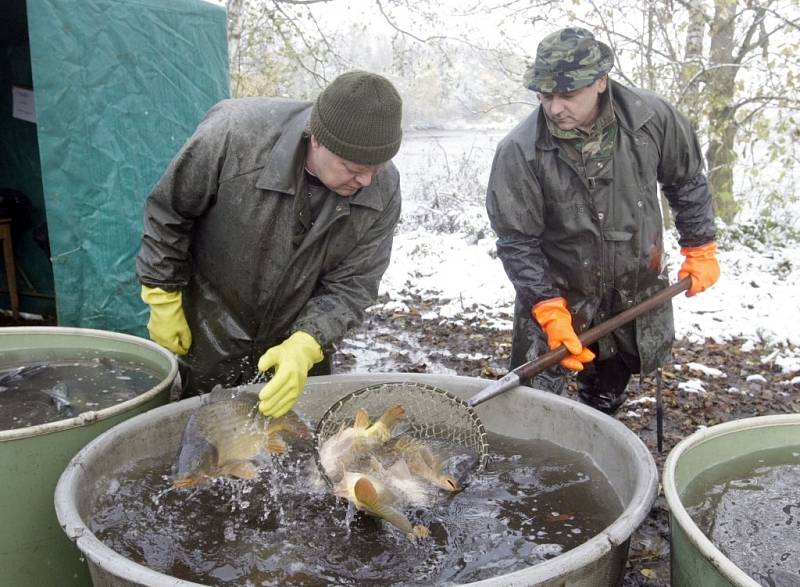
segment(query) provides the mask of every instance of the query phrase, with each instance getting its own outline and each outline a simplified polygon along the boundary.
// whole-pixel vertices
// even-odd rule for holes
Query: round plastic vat
[[[124,420],[169,401],[173,386],[179,385],[177,362],[172,354],[152,342],[132,336],[111,332],[87,329],[52,327],[0,327],[0,355],[4,363],[15,356],[24,357],[22,363],[57,359],[59,350],[74,358],[76,350],[106,351],[116,356],[128,357],[146,365],[149,371],[161,375],[162,379],[156,386],[132,399],[104,409],[82,413],[76,417],[25,428],[0,431],[0,547],[0,584],[17,586],[70,585],[90,585],[88,568],[79,550],[66,537],[57,520],[53,506],[53,496],[57,481],[69,462],[87,442]]]
[[[800,445],[800,414],[792,414],[741,419],[700,430],[680,442],[669,454],[664,469],[663,488],[670,510],[671,542],[671,571],[672,585],[676,587],[702,586],[707,587],[729,586],[746,587],[758,587],[759,584],[733,563],[707,538],[690,517],[681,500],[688,485],[702,473],[717,465],[754,452],[796,445]]]
[[[621,584],[631,535],[647,515],[655,498],[657,486],[657,471],[649,451],[634,434],[618,421],[588,407],[552,394],[524,387],[518,387],[481,405],[477,412],[488,430],[523,439],[543,439],[589,455],[608,478],[624,507],[622,514],[602,532],[576,548],[538,565],[474,584],[484,585],[611,586]],[[192,410],[200,405],[200,398],[192,398],[157,409],[125,422],[94,440],[74,458],[60,479],[55,496],[56,510],[61,524],[88,559],[95,586],[127,586],[140,585],[168,587],[195,585],[154,571],[123,557],[100,542],[87,527],[87,517],[91,511],[95,480],[113,475],[120,465],[145,458],[173,458],[186,421]],[[333,402],[347,393],[375,383],[405,381],[428,383],[467,398],[486,387],[487,380],[463,377],[407,374],[369,374],[311,377],[297,406],[298,410],[311,419],[318,419]],[[260,386],[245,386],[244,390],[255,398]]]

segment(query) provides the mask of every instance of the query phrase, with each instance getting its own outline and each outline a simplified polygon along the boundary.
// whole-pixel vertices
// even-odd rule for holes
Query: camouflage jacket
[[[497,250],[517,294],[517,321],[533,322],[529,312],[534,303],[561,295],[568,301],[578,333],[641,301],[669,284],[665,268],[662,223],[657,186],[659,182],[673,212],[681,246],[697,246],[715,239],[711,198],[703,171],[703,160],[698,141],[687,119],[657,95],[609,81],[618,128],[613,155],[586,161],[582,170],[565,154],[563,145],[549,133],[541,107],[510,132],[498,145],[487,190],[487,210],[497,238]],[[635,328],[626,329],[599,342],[600,359],[611,356],[619,344],[638,352],[643,373],[651,371],[669,357],[674,334],[671,303],[636,320]],[[618,340],[627,336],[636,340]]]
[[[233,384],[242,373],[251,377],[260,354],[298,329],[306,331],[325,349],[362,321],[364,309],[375,301],[381,276],[389,264],[393,231],[400,214],[401,201],[398,171],[388,163],[367,187],[348,199],[325,188],[313,223],[306,221],[307,233],[298,240],[297,228],[307,207],[296,202],[312,195],[303,173],[307,139],[304,133],[312,103],[265,98],[224,100],[212,108],[154,188],[145,205],[143,241],[137,259],[138,278],[145,285],[183,291],[184,308],[193,338],[192,348],[182,362],[191,369],[200,388],[214,383]]]

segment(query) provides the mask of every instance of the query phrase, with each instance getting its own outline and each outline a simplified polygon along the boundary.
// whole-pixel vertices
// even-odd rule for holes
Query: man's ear
[[[600,78],[597,80],[598,86],[597,85],[598,94],[601,94],[605,92],[608,86],[608,75],[604,75],[604,76]]]

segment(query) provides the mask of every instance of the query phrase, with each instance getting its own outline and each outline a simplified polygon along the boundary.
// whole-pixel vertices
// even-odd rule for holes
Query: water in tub
[[[137,359],[121,353],[95,350],[58,351],[57,352],[37,351],[36,357],[25,357],[19,352],[9,353],[0,360],[0,430],[19,429],[74,417],[84,412],[100,410],[133,398],[151,389],[163,379],[154,370]]]
[[[352,500],[338,498],[329,486],[314,481],[317,468],[313,441],[297,436],[285,436],[289,449],[279,454],[263,452],[255,480],[221,476],[199,486],[175,487],[175,452],[124,465],[97,485],[89,518],[90,529],[109,547],[131,560],[164,574],[204,584],[225,585],[423,585],[461,583],[503,575],[551,559],[589,540],[619,516],[621,506],[608,481],[586,456],[544,441],[524,441],[490,434],[491,460],[485,471],[467,478],[458,492],[434,488],[432,499],[421,502],[401,500],[402,514],[415,529],[423,528],[427,531],[406,533],[391,522],[355,507]]]
[[[688,512],[703,533],[738,567],[762,585],[773,587],[800,586],[800,446],[789,446],[747,454],[716,466],[701,474],[688,485],[681,499]]]

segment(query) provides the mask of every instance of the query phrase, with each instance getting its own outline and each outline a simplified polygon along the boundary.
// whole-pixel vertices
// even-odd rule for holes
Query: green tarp
[[[143,204],[150,190],[209,107],[229,95],[225,11],[222,7],[198,0],[27,0],[30,55],[36,104],[39,153],[51,251],[59,325],[104,329],[145,335],[146,308],[140,300],[134,262],[141,234]]]

